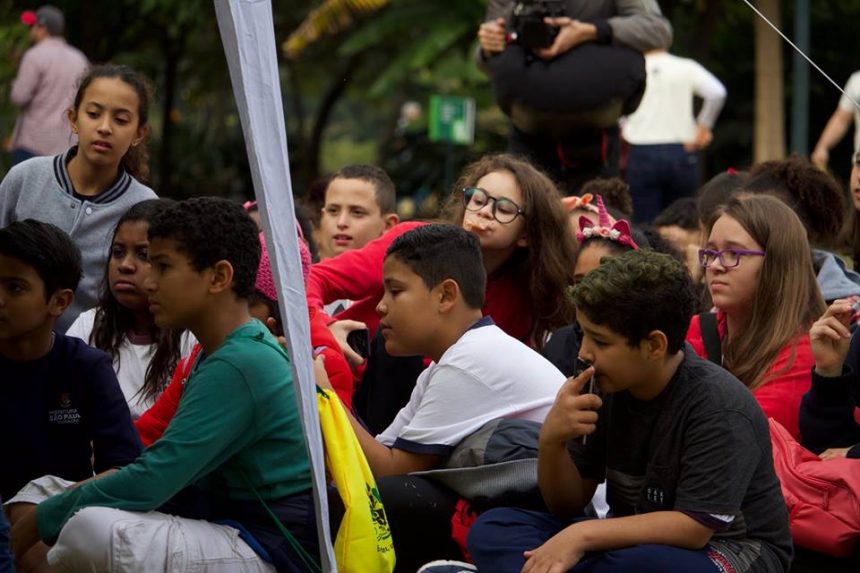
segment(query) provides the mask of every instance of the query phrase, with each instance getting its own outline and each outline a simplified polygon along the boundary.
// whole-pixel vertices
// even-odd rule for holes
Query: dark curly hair
[[[197,197],[178,202],[158,212],[151,221],[148,233],[150,242],[156,238],[173,239],[177,244],[177,248],[188,256],[191,265],[198,273],[224,259],[231,264],[234,273],[232,288],[238,298],[247,299],[255,293],[255,280],[261,256],[261,246],[256,225],[241,205],[226,199],[210,197]]]
[[[108,353],[117,361],[117,369],[121,368],[119,349],[126,339],[126,334],[134,327],[134,316],[132,311],[119,303],[110,288],[108,262],[106,266],[100,299],[94,319],[94,324],[88,340],[90,345]],[[163,390],[173,370],[181,357],[181,330],[159,328],[153,321],[150,322],[149,337],[157,346],[147,367],[143,385],[138,393],[144,400],[153,399]],[[137,222],[149,222],[158,211],[176,203],[169,199],[154,199],[138,203],[125,212],[116,224],[111,242],[111,249],[117,233],[123,224]]]
[[[668,351],[673,354],[682,348],[692,315],[698,304],[692,281],[686,268],[673,257],[650,250],[638,250],[605,259],[598,268],[588,273],[573,291],[573,297],[578,312],[584,313],[590,321],[604,326],[624,337],[630,346],[636,346],[653,331],[658,330],[664,333],[668,342]]]
[[[101,78],[115,78],[130,86],[136,92],[138,99],[138,115],[140,127],[147,126],[148,120],[149,106],[154,97],[154,90],[149,79],[127,66],[107,64],[92,67],[81,80],[73,102],[72,111],[77,114],[84,97],[86,90],[94,80]],[[121,160],[122,166],[136,179],[144,182],[148,181],[149,173],[147,141],[149,136],[148,133],[138,145],[130,147]]]
[[[622,215],[622,218],[632,219],[634,214],[634,209],[629,185],[622,179],[618,177],[612,177],[610,178],[598,178],[590,180],[583,185],[579,192],[579,196],[589,193],[596,195],[600,195],[603,199],[604,203],[607,207],[615,210]]]
[[[754,167],[750,173],[750,178],[743,190],[753,193],[767,193],[775,196],[793,209],[803,223],[811,244],[826,247],[832,247],[836,238],[843,226],[845,207],[843,192],[841,187],[834,177],[818,168],[806,157],[794,153],[786,160],[764,162]]]

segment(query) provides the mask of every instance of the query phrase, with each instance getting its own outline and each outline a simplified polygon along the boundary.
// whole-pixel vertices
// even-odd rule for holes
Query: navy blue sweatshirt
[[[30,480],[49,474],[69,480],[78,481],[113,467],[125,465],[137,458],[141,451],[140,441],[132,423],[128,407],[116,378],[110,357],[104,352],[91,348],[79,339],[56,333],[54,343],[48,354],[36,360],[23,362],[15,361],[0,356],[0,453],[4,462],[0,477],[0,496],[6,501]]]
[[[818,454],[828,448],[850,448],[847,455],[851,458],[860,458],[860,424],[855,417],[855,411],[860,405],[860,333],[858,328],[852,336],[841,376],[831,378],[820,376],[813,368],[811,389],[803,396],[799,417],[799,423],[803,446]]]

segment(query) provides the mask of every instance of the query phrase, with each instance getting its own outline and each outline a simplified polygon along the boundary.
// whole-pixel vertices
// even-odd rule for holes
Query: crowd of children
[[[621,179],[591,181],[580,196],[562,198],[553,180],[522,157],[490,153],[467,165],[454,185],[439,221],[398,221],[394,183],[379,167],[352,164],[321,182],[300,242],[317,385],[336,391],[378,485],[401,572],[688,571],[713,573],[787,572],[796,553],[786,503],[771,452],[769,417],[825,462],[860,456],[860,335],[854,334],[860,278],[852,269],[860,251],[860,153],[855,158],[848,208],[840,184],[800,156],[719,175],[691,198],[679,199],[649,225],[635,225],[629,190]],[[305,571],[317,569],[320,555],[309,458],[283,333],[277,288],[255,205],[199,196],[179,202],[156,198],[146,181],[149,91],[147,80],[125,66],[96,66],[84,77],[68,115],[78,143],[59,156],[32,158],[12,168],[0,185],[0,431],[7,461],[0,472],[0,573],[11,571],[10,550],[18,571]],[[489,424],[500,419],[531,423],[536,431],[494,454],[500,465],[529,458],[535,465],[515,480],[537,505],[494,493],[502,480],[489,469],[485,496],[469,497],[438,477],[463,462],[452,454]]]

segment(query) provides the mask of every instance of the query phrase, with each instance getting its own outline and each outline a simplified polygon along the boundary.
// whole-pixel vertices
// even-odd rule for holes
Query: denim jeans
[[[11,553],[9,542],[9,524],[2,509],[2,499],[0,499],[0,573],[11,573],[14,571],[13,566],[13,559]]]
[[[687,152],[681,144],[662,144],[660,145],[631,145],[629,153],[625,178],[630,188],[634,209],[634,217],[637,222],[650,223],[665,208],[678,198],[694,196],[699,183],[698,160],[696,154]]]

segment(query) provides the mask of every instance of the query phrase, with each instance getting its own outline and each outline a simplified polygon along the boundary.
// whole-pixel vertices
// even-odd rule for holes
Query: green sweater
[[[40,537],[53,544],[67,520],[83,507],[98,506],[144,512],[158,508],[185,487],[195,483],[206,493],[235,500],[253,500],[254,496],[242,473],[265,500],[274,500],[309,489],[311,485],[309,463],[288,359],[266,328],[255,319],[238,328],[208,357],[201,352],[188,379],[177,411],[162,438],[145,450],[137,460],[113,474],[44,501],[37,508],[37,521]]]

